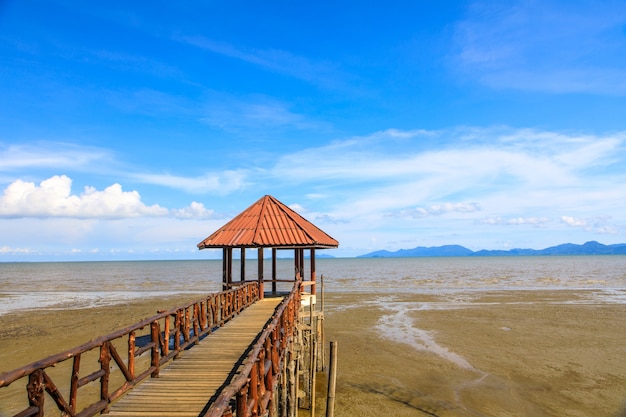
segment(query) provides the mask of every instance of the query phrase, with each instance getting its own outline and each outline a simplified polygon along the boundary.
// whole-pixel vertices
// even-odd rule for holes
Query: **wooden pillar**
[[[314,295],[316,294],[316,283],[315,285],[316,278],[315,257],[315,249],[311,247],[310,252],[310,279],[313,283],[311,287],[311,294]]]
[[[223,247],[222,262],[223,260],[222,265],[223,270],[222,277],[222,291],[226,290],[227,288],[228,266],[228,248]]]
[[[302,277],[301,272],[300,255],[300,251],[297,247],[295,250],[294,248],[294,278],[296,281],[301,279]]]
[[[244,247],[241,248],[240,265],[241,269],[240,276],[240,281],[243,283],[245,280],[245,264],[246,252],[246,248]]]
[[[277,277],[277,250],[276,248],[272,248],[272,293],[276,295],[277,289],[277,281],[276,283]]]
[[[263,248],[258,248],[258,277],[259,291],[259,295],[260,299],[264,299],[264,281],[263,283],[264,278],[263,273],[264,275],[263,266],[264,261],[263,256]]]
[[[300,275],[303,280],[304,278],[304,249],[300,248],[298,251],[300,259],[299,263],[300,267]]]
[[[230,289],[230,287],[232,283],[232,248],[228,248],[227,251],[228,251],[227,262],[227,277],[226,286],[225,290]]]

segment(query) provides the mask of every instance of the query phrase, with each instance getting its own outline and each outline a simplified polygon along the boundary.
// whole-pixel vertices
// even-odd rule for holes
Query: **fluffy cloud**
[[[614,224],[609,216],[599,216],[592,218],[576,218],[572,216],[561,216],[561,222],[571,227],[584,229],[586,231],[601,234],[618,234],[620,229],[625,229],[615,224]]]
[[[427,207],[417,207],[413,209],[401,210],[387,214],[388,217],[403,217],[420,218],[430,216],[438,216],[450,213],[468,213],[480,211],[480,204],[473,202],[468,203],[450,203],[434,204]]]
[[[8,254],[12,255],[19,254],[21,255],[30,254],[34,252],[32,249],[26,248],[14,248],[7,246],[4,246],[0,247],[0,255],[4,255]]]
[[[29,169],[46,167],[51,168],[76,169],[90,170],[94,166],[101,166],[111,162],[112,158],[110,152],[104,149],[89,147],[66,143],[58,142],[41,142],[29,145],[24,144],[20,145],[0,146],[0,171],[10,171],[22,169]]]
[[[577,219],[571,216],[561,216],[561,221],[566,224],[573,227],[585,227],[588,225],[587,224],[586,220],[582,219]]]
[[[241,189],[247,186],[245,170],[227,170],[222,172],[209,174],[197,177],[187,177],[165,174],[130,174],[129,176],[135,180],[145,183],[162,186],[174,189],[183,190],[187,192],[197,194],[209,192],[216,192],[220,194],[227,194]]]
[[[121,184],[114,184],[100,191],[92,187],[86,187],[80,195],[71,194],[72,179],[64,175],[47,178],[39,184],[17,180],[8,186],[0,198],[0,216],[5,218],[28,217],[34,217],[99,218],[113,219],[139,217],[158,217],[169,216],[181,219],[211,218],[214,212],[205,208],[202,203],[192,202],[190,206],[180,209],[169,210],[158,205],[147,205],[142,202],[140,194],[136,191],[123,191]]]
[[[598,200],[613,201],[620,207],[620,193],[626,191],[619,166],[623,161],[626,133],[620,132],[604,135],[584,135],[500,126],[489,128],[466,127],[436,131],[407,131],[387,130],[363,137],[352,138],[319,147],[313,147],[281,157],[268,173],[271,179],[279,179],[285,185],[302,187],[309,184],[328,201],[332,199],[341,203],[331,214],[338,218],[352,218],[359,215],[419,217],[430,216],[454,211],[467,213],[480,211],[491,217],[506,215],[510,219],[521,217],[526,225],[529,218],[541,219],[535,212],[553,212],[562,207],[576,207],[590,211],[597,210]],[[311,169],[311,161],[315,161],[315,169]]]
[[[548,222],[549,224],[553,219],[546,217],[514,217],[506,219],[499,217],[491,217],[477,221],[477,223],[491,225],[529,225],[537,227],[544,227]]]
[[[175,218],[184,219],[207,219],[215,217],[215,211],[208,209],[202,204],[194,201],[187,207],[180,209],[172,209],[171,213]]]

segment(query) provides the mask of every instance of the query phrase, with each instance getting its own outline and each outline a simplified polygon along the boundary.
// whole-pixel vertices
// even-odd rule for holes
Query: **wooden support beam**
[[[241,250],[240,263],[240,270],[241,268],[240,275],[240,280],[241,282],[245,281],[245,270],[246,252],[246,248],[242,246]]]
[[[277,275],[277,250],[276,248],[272,248],[272,292],[274,295],[277,291],[277,281],[276,283]]]
[[[228,275],[228,248],[223,248],[222,261],[222,290],[226,290],[227,289]]]
[[[311,294],[314,295],[316,294],[316,287],[315,283],[316,279],[316,275],[315,254],[315,249],[311,247],[310,252],[310,279],[313,283],[312,287],[311,288]]]
[[[264,251],[263,248],[258,248],[258,256],[257,254],[258,262],[258,272],[259,294],[259,298],[262,299],[264,298],[264,282],[263,284],[264,276],[264,262],[263,255]]]

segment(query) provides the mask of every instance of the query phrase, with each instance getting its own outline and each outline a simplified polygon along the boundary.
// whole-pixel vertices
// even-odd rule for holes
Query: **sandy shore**
[[[626,305],[594,302],[593,293],[585,291],[509,291],[450,296],[418,295],[391,296],[372,294],[327,294],[326,340],[337,340],[339,352],[336,411],[337,416],[527,416],[595,416],[626,417]]]
[[[162,298],[151,298],[132,301],[128,303],[94,308],[38,309],[29,312],[22,310],[0,316],[0,373],[8,371],[46,357],[77,346],[97,337],[131,325],[156,314],[158,310],[168,309],[199,298],[187,294]]]
[[[626,304],[597,302],[590,291],[509,291],[459,295],[398,295],[347,293],[326,294],[326,340],[337,340],[339,351],[336,416],[560,416],[626,417]],[[190,299],[188,296],[146,300],[125,305],[73,310],[42,310],[32,313],[16,313],[0,316],[0,373],[83,343],[95,337],[126,326],[152,315],[159,309],[172,307]],[[324,415],[324,377],[319,375],[318,415]]]

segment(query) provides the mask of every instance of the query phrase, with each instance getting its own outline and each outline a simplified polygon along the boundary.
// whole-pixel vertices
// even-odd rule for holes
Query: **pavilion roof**
[[[270,195],[266,195],[260,199],[197,245],[199,249],[212,248],[244,247],[305,248],[337,248],[340,243],[294,211]]]

